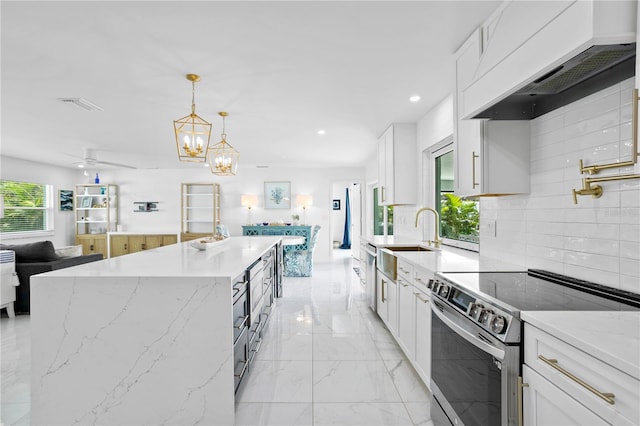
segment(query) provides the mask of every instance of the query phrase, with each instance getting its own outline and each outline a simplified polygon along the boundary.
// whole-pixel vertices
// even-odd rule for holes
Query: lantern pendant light
[[[190,114],[174,121],[174,126],[177,150],[180,161],[205,163],[206,157],[209,146],[212,124],[208,122],[197,115],[195,111],[194,93],[195,91],[195,82],[200,81],[200,77],[195,74],[187,74],[186,79],[192,82],[192,105]]]
[[[236,174],[239,157],[239,152],[234,149],[226,140],[225,125],[225,118],[229,114],[226,112],[219,112],[219,115],[222,117],[223,125],[221,137],[221,141],[208,149],[208,159],[211,171],[213,174],[223,176],[230,176]]]

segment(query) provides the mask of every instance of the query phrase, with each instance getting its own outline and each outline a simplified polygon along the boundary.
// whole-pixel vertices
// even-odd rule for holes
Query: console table
[[[292,245],[283,245],[283,249],[285,252],[293,250],[308,250],[308,242],[311,236],[311,226],[307,225],[296,226],[280,225],[247,225],[242,227],[244,236],[271,236],[275,235],[294,236],[304,237],[304,241],[302,244]]]

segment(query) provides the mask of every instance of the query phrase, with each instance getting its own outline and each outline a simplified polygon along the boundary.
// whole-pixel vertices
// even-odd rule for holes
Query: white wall
[[[425,224],[424,232],[421,225],[416,229],[415,224],[415,215],[419,207],[433,207],[433,200],[425,200],[425,185],[432,185],[423,174],[424,169],[431,177],[432,173],[429,163],[423,167],[423,151],[451,136],[453,132],[453,96],[449,95],[441,101],[422,118],[417,122],[417,142],[416,146],[417,176],[417,194],[418,206],[394,206],[394,235],[402,236],[422,240],[424,234],[426,239],[432,239],[434,222],[429,213],[424,213],[420,219],[420,224]]]
[[[45,240],[51,240],[56,247],[60,247],[74,244],[74,215],[72,211],[59,211],[58,204],[58,190],[73,190],[79,175],[76,170],[58,167],[0,156],[0,179],[53,185],[54,209],[54,233],[50,235],[18,239],[1,236],[2,242],[8,244],[19,244]]]
[[[640,293],[640,179],[603,183],[604,193],[600,199],[594,199],[589,196],[579,196],[577,205],[573,205],[572,190],[581,188],[581,176],[577,161],[582,158],[586,165],[629,160],[631,156],[631,127],[633,78],[531,121],[531,193],[527,195],[481,199],[480,254],[512,262],[530,268],[540,268]],[[603,171],[597,175],[640,173],[638,163],[634,169]],[[495,237],[487,232],[487,222],[496,220],[497,233]]]

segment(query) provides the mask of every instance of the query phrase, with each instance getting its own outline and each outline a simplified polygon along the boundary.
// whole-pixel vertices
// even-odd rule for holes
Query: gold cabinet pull
[[[476,182],[476,159],[480,157],[477,155],[474,150],[472,153],[472,188],[475,189],[477,185],[478,187],[480,184]]]
[[[385,202],[385,187],[383,186],[379,187],[381,188],[381,201],[384,202]]]
[[[429,303],[429,300],[422,297],[421,293],[415,292],[414,295],[421,301],[426,304],[427,303]]]
[[[539,354],[538,358],[545,363],[569,378],[588,390],[611,405],[615,405],[615,395],[612,393],[605,393],[598,390],[584,381],[563,368],[558,365],[558,359],[549,359]]]
[[[524,426],[523,400],[523,387],[529,387],[529,384],[523,382],[523,377],[519,376],[517,379],[517,399],[518,421],[518,426]]]

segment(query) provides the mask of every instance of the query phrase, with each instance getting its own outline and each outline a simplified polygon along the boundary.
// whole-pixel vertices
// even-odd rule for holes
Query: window
[[[373,196],[374,228],[374,235],[393,235],[393,206],[380,206],[378,203],[378,187],[373,187]]]
[[[469,199],[461,199],[454,194],[455,183],[454,172],[454,160],[453,145],[450,144],[434,152],[435,188],[435,208],[440,216],[440,234],[445,244],[477,250],[479,242],[479,216],[478,201]]]
[[[53,230],[53,216],[52,189],[50,185],[4,180],[0,180],[0,193],[4,198],[4,216],[0,221],[0,233],[4,234],[13,233],[26,233],[45,232]]]

